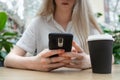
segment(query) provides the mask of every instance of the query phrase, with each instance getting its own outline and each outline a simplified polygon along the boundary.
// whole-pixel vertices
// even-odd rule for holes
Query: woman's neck
[[[65,29],[66,29],[67,25],[71,19],[71,11],[61,10],[56,10],[54,17],[55,20]]]

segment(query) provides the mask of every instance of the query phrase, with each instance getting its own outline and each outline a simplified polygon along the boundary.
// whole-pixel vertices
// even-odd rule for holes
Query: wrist
[[[84,69],[88,69],[92,67],[91,66],[90,56],[86,54],[83,59],[82,62],[82,67],[80,68]]]
[[[25,64],[25,68],[31,70],[33,70],[35,65],[35,57],[34,59],[35,56],[31,57],[26,57],[27,62],[26,60]]]

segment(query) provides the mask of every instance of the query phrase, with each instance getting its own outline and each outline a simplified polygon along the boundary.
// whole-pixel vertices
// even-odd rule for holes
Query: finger
[[[70,68],[76,68],[80,69],[83,68],[79,65],[80,66],[76,65],[72,65],[74,64],[70,65],[65,65],[65,67]]]
[[[79,45],[74,41],[73,40],[72,45],[77,51],[77,52],[81,53],[79,52],[83,52],[83,49],[79,47]]]
[[[41,64],[51,64],[51,62],[52,62],[50,58],[41,58]]]
[[[65,66],[65,64],[63,63],[53,63],[55,64],[51,64],[47,66],[51,69],[55,69]]]
[[[68,64],[72,61],[70,59],[67,59],[60,62],[67,64]]]
[[[89,66],[83,66],[82,63],[79,63],[79,65],[77,64],[78,65],[74,64],[65,65],[65,67],[70,68],[72,68],[83,69],[81,70],[85,69],[83,70],[88,69],[92,68]]]
[[[66,59],[62,57],[55,57],[53,58],[42,58],[41,61],[42,64],[51,64],[60,62]]]
[[[74,52],[65,52],[67,53],[60,55],[63,57],[68,58],[72,58],[70,59],[74,58],[79,59],[83,59],[83,54],[77,54]]]
[[[60,50],[50,50],[45,54],[42,55],[42,57],[46,57],[46,58],[54,55],[58,55],[64,53],[64,50],[58,49]]]
[[[78,64],[74,63],[71,63],[67,65],[64,66],[70,68],[75,68],[82,69],[82,62],[79,62],[79,64],[77,63]]]
[[[66,59],[63,57],[54,57],[52,58],[51,59],[51,63],[57,63],[62,61]]]
[[[71,51],[73,52],[77,52],[77,51],[73,46]]]

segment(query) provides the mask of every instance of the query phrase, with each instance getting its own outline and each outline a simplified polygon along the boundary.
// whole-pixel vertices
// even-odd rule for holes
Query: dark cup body
[[[106,74],[111,73],[112,65],[112,52],[113,46],[112,48],[113,42],[113,40],[95,40],[91,41],[88,41],[88,43],[90,55],[91,62],[92,68],[93,73],[97,73]]]

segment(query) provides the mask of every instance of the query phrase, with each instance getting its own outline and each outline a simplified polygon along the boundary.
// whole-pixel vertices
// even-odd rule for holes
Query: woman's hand
[[[73,48],[72,52],[68,52],[64,54],[60,55],[63,57],[67,58],[67,60],[62,61],[65,63],[69,63],[69,64],[65,66],[71,68],[85,69],[92,67],[91,66],[90,59],[89,55],[86,54],[83,50],[83,49],[78,46],[78,43],[77,45],[74,41],[73,44],[72,43],[73,47]]]
[[[58,57],[60,56],[56,57],[50,57],[50,56],[58,54],[57,55],[63,54],[61,53],[64,53],[64,50],[50,50],[46,49],[44,50],[36,56],[33,57],[33,65],[32,63],[30,69],[44,71],[50,71],[61,67],[65,66],[65,63],[61,62],[66,59],[63,57]]]

